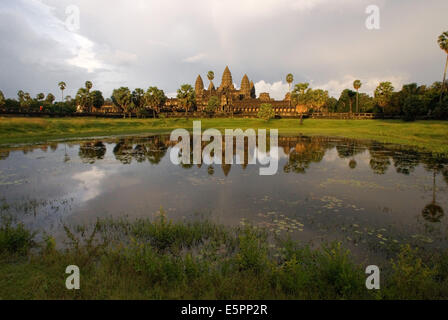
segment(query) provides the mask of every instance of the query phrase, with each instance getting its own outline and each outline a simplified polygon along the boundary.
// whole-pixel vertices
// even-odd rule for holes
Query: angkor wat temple
[[[246,74],[242,77],[240,89],[236,89],[233,82],[231,73],[227,65],[222,75],[222,80],[220,85],[217,89],[211,80],[207,89],[205,89],[202,78],[199,74],[196,79],[195,86],[196,107],[198,111],[205,111],[209,100],[213,96],[218,97],[220,104],[217,113],[228,114],[256,115],[262,103],[268,103],[272,105],[276,114],[286,116],[296,116],[298,111],[290,102],[290,96],[288,92],[283,100],[275,100],[269,97],[269,93],[264,92],[260,93],[258,99],[256,96],[255,87],[253,81],[250,81]],[[178,106],[177,99],[168,99],[166,107],[171,108]]]

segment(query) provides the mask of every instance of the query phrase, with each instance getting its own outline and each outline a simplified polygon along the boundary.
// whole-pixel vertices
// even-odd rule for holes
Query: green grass
[[[103,220],[90,227],[66,228],[67,246],[57,250],[54,239],[48,236],[30,252],[29,247],[32,240],[20,242],[24,247],[16,247],[12,252],[10,243],[24,232],[23,226],[10,226],[0,229],[0,234],[3,240],[0,244],[0,299],[444,299],[448,298],[448,251],[429,255],[405,245],[391,261],[381,267],[381,290],[366,290],[364,268],[371,263],[354,263],[349,251],[336,242],[317,249],[286,239],[270,239],[265,231],[250,226],[231,228],[205,221],[172,223],[162,214],[155,222],[144,219],[131,222],[127,220]],[[80,268],[80,290],[66,290],[65,285],[65,267],[75,264]]]
[[[386,143],[392,143],[412,146],[438,153],[448,153],[448,121],[427,121],[405,122],[398,120],[332,120],[306,119],[303,125],[299,125],[299,119],[282,119],[266,121],[258,119],[242,119],[238,118],[232,119],[227,118],[221,119],[202,119],[202,129],[215,128],[219,129],[232,128],[277,128],[281,134],[321,135],[373,140]],[[48,118],[0,118],[0,144],[29,143],[44,142],[56,139],[77,138],[87,137],[169,132],[176,128],[184,128],[191,129],[193,119],[119,119],[67,118],[56,119]]]

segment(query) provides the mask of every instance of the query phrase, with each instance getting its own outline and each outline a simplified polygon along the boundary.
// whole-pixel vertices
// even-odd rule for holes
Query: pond
[[[387,252],[404,243],[435,249],[448,247],[447,232],[448,188],[448,159],[397,145],[386,145],[374,142],[328,137],[280,136],[278,143],[279,169],[276,175],[260,176],[258,165],[245,164],[223,165],[175,165],[170,160],[170,152],[176,142],[170,140],[168,135],[98,138],[81,141],[56,142],[48,144],[0,148],[0,202],[2,214],[13,214],[30,227],[59,235],[64,224],[76,225],[93,222],[99,217],[126,217],[132,219],[142,217],[154,217],[162,206],[168,217],[175,220],[205,218],[228,225],[249,224],[264,228],[274,235],[286,236],[312,243],[337,240],[346,243],[356,252]]]

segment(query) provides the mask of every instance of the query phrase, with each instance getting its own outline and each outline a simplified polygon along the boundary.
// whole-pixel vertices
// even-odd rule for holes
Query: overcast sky
[[[215,72],[215,85],[220,85],[223,69],[228,65],[237,88],[245,72],[256,85],[257,93],[268,92],[277,99],[282,99],[288,87],[284,80],[287,73],[292,72],[296,82],[310,82],[312,87],[325,89],[337,97],[341,90],[352,86],[353,80],[360,79],[364,84],[360,91],[371,93],[379,81],[391,81],[398,90],[403,83],[415,82],[426,85],[441,80],[446,57],[435,42],[440,32],[448,30],[448,0],[203,0],[168,0],[160,1],[138,0],[0,0],[0,88],[7,97],[16,97],[17,91],[21,89],[32,94],[53,92],[59,98],[58,82],[64,80],[67,84],[66,94],[74,96],[87,79],[92,81],[95,89],[101,90],[105,97],[109,97],[113,89],[122,86],[131,88],[157,86],[171,96],[182,83],[194,84],[197,75],[201,73],[206,87],[208,83],[206,76],[208,69]],[[371,4],[380,8],[380,30],[368,30],[365,25],[366,9]],[[71,5],[79,9],[79,29],[72,31],[73,23]]]

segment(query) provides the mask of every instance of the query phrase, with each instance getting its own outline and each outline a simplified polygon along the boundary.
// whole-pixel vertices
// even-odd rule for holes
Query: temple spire
[[[196,95],[198,95],[202,94],[202,92],[204,88],[203,82],[201,77],[199,74],[198,76],[195,83],[195,91]]]
[[[231,72],[230,71],[227,65],[222,76],[222,80],[221,84],[220,89],[225,89],[227,88],[234,89]]]

